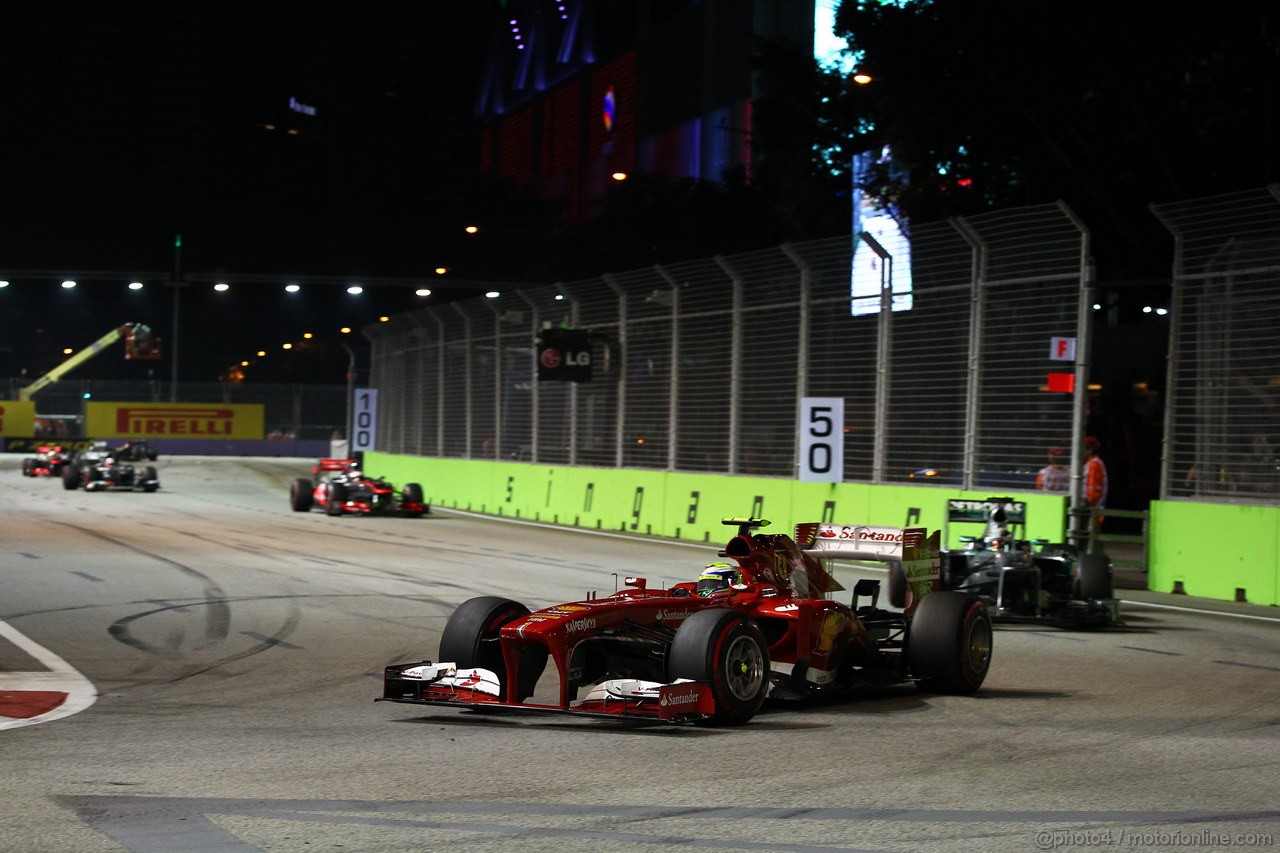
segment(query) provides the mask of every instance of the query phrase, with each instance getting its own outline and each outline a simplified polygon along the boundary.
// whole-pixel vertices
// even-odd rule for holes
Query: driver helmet
[[[738,568],[729,563],[723,562],[714,562],[707,565],[703,570],[697,581],[696,588],[696,595],[703,597],[710,597],[728,590],[733,585],[741,583],[741,573]]]

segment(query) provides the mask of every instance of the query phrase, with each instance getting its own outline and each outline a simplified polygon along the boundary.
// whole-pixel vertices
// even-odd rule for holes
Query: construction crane
[[[67,373],[121,339],[125,341],[125,360],[152,360],[161,358],[160,339],[154,336],[147,325],[133,323],[118,326],[40,377],[34,382],[20,389],[18,393],[18,400],[29,401],[35,393],[60,379]]]

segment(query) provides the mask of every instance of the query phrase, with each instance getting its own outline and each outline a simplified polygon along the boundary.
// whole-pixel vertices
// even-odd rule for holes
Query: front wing
[[[423,662],[391,665],[385,668],[383,694],[374,700],[414,704],[480,709],[506,708],[523,711],[652,721],[666,723],[690,723],[712,717],[716,710],[710,685],[683,680],[668,684],[627,679],[608,680],[597,685],[582,698],[564,705],[530,702],[514,703],[500,699],[501,687],[498,675],[490,670],[478,668],[458,668],[456,664]]]

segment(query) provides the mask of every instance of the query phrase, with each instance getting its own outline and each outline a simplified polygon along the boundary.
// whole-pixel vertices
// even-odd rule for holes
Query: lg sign
[[[590,351],[572,352],[563,352],[557,349],[547,349],[542,353],[541,360],[542,366],[552,371],[563,365],[569,366],[590,366]]]
[[[543,381],[590,381],[592,377],[591,342],[589,333],[585,331],[562,329],[548,329],[541,332],[538,342],[538,380]]]

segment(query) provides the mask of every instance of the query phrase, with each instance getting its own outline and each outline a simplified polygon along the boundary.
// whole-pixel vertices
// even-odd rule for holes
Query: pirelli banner
[[[0,400],[0,436],[7,437],[32,437],[35,433],[35,403],[31,401],[16,401]]]
[[[116,402],[88,402],[86,406],[86,434],[98,439],[121,438],[151,439],[168,438],[193,439],[264,439],[264,408],[262,404],[142,403]]]

